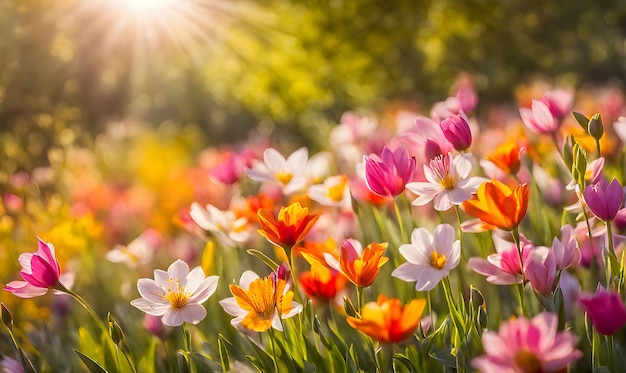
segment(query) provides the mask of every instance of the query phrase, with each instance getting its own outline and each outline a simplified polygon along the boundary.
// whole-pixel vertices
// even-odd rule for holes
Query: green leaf
[[[147,350],[140,360],[138,366],[138,372],[152,373],[156,372],[155,368],[156,346],[156,341],[153,339],[149,346]]]
[[[223,337],[219,335],[218,340],[218,348],[222,367],[222,371],[225,373],[230,371],[230,360],[229,356],[228,351],[225,346],[223,341]]]
[[[33,364],[26,354],[24,352],[21,347],[18,347],[19,354],[21,363],[24,370],[24,373],[37,373],[37,370],[35,369]]]
[[[256,257],[265,263],[272,271],[276,271],[278,269],[279,265],[266,255],[260,251],[255,249],[249,249],[248,248],[247,253]]]
[[[177,356],[177,360],[178,372],[183,373],[191,373],[191,368],[189,360],[184,351],[178,351]]]
[[[445,352],[437,348],[433,348],[433,349],[429,355],[430,356],[445,366],[450,367],[456,369],[456,359],[453,355],[448,352]]]
[[[87,367],[91,373],[107,373],[107,371],[99,365],[96,361],[84,354],[77,350],[73,350],[74,352],[81,360]]]
[[[588,118],[584,115],[583,114],[578,112],[572,111],[572,113],[574,117],[580,126],[586,131],[588,130],[588,128],[589,118]]]

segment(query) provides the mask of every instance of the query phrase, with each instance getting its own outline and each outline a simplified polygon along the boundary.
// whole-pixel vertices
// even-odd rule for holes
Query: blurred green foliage
[[[198,125],[207,136],[206,143],[213,144],[242,138],[253,128],[264,133],[289,133],[315,147],[320,128],[337,122],[342,112],[357,108],[379,109],[391,102],[399,101],[426,106],[445,98],[460,72],[472,75],[482,102],[510,101],[516,85],[537,77],[578,86],[584,83],[623,83],[626,76],[626,2],[618,0],[582,1],[497,0],[465,1],[455,0],[269,1],[179,0],[184,11],[134,18],[125,13],[120,4],[134,0],[7,0],[0,2],[0,128],[21,133],[25,145],[43,150],[58,141],[58,126],[71,129],[76,138],[102,131],[110,121],[134,118],[158,125],[165,120]],[[4,148],[2,156],[11,157]]]

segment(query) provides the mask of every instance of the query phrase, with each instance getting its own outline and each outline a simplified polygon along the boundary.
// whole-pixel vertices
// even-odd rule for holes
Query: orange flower
[[[302,273],[299,278],[299,283],[307,295],[314,301],[319,301],[326,302],[333,301],[345,286],[346,282],[346,278],[339,272],[319,262],[313,261],[310,271]]]
[[[526,148],[520,146],[517,140],[511,140],[497,147],[494,151],[487,155],[486,159],[490,161],[507,174],[515,175],[519,170],[521,166],[521,156],[525,149]]]
[[[389,258],[381,256],[388,245],[387,243],[371,243],[364,249],[359,241],[352,239],[345,239],[341,248],[341,255],[339,261],[329,253],[324,254],[325,259],[329,266],[341,272],[354,284],[359,287],[367,287],[371,285],[377,276],[382,266],[387,262]]]
[[[518,226],[526,215],[529,197],[529,188],[527,184],[519,185],[512,191],[507,185],[494,179],[481,184],[472,199],[464,202],[462,206],[463,210],[470,215],[478,218],[489,225],[505,230],[512,230]]]
[[[381,294],[376,302],[369,302],[363,308],[360,318],[354,317],[348,317],[347,322],[354,328],[380,342],[385,343],[401,342],[411,336],[419,324],[421,316],[426,304],[425,299],[415,299],[409,302],[406,306],[402,306],[398,298],[394,298],[390,299]]]
[[[271,211],[273,210],[274,204],[275,202],[273,198],[267,195],[261,194],[246,196],[245,202],[242,206],[235,208],[235,214],[238,218],[241,217],[246,217],[249,223],[255,222],[257,219],[257,211],[261,208]]]
[[[303,247],[298,247],[298,252],[308,263],[312,265],[316,262],[324,264],[326,263],[324,256],[325,253],[328,253],[334,257],[339,258],[336,241],[329,237],[325,242],[319,242],[305,241]]]
[[[282,207],[279,212],[277,219],[275,219],[271,211],[264,209],[259,209],[257,212],[260,229],[257,231],[271,243],[280,246],[292,247],[303,240],[319,217],[319,214],[308,214],[308,208],[303,208],[299,202],[297,202],[286,207]]]

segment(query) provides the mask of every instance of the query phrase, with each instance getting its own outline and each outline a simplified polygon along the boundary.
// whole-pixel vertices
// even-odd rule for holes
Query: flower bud
[[[464,151],[468,149],[472,142],[472,136],[469,124],[463,116],[459,115],[452,115],[441,122],[440,127],[445,137],[453,146],[458,151]]]
[[[3,304],[5,303],[0,303],[1,313],[1,319],[4,325],[10,330],[12,330],[12,326],[13,322],[12,315],[8,308]]]
[[[108,313],[107,317],[109,328],[109,334],[112,340],[116,345],[120,345],[123,340],[123,333],[120,326],[119,325],[112,317],[110,313]]]
[[[598,140],[603,136],[604,132],[603,127],[603,123],[601,115],[597,113],[593,115],[588,124],[587,132],[595,139]]]

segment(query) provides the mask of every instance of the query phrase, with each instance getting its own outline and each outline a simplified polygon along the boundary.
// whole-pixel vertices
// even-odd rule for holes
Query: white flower
[[[206,209],[203,209],[199,204],[194,202],[191,206],[190,215],[193,221],[206,230],[214,234],[224,246],[235,246],[238,244],[244,243],[248,240],[250,233],[246,230],[247,222],[247,217],[236,218],[234,212],[230,211],[223,211],[210,204],[206,204]]]
[[[263,162],[256,162],[252,168],[246,168],[246,172],[250,178],[257,181],[271,183],[280,186],[285,194],[290,194],[304,188],[307,183],[307,178],[306,174],[308,158],[308,150],[303,147],[295,151],[285,159],[275,148],[269,148],[264,151]]]
[[[407,261],[396,268],[391,275],[407,282],[416,282],[415,287],[416,291],[428,291],[433,289],[443,278],[447,276],[450,270],[454,268],[459,264],[460,256],[460,240],[454,240],[455,236],[454,228],[448,224],[441,224],[436,227],[432,236],[425,228],[418,228],[414,229],[411,237],[412,244],[404,244],[400,246],[399,251]]]
[[[347,179],[346,175],[335,175],[325,179],[323,184],[313,185],[309,187],[307,192],[309,197],[324,206],[345,206],[350,204],[350,194],[349,189],[347,186]]]
[[[413,205],[422,206],[434,200],[434,208],[439,211],[445,211],[449,209],[454,205],[460,205],[466,200],[471,199],[473,193],[475,193],[478,187],[486,179],[479,177],[467,177],[472,169],[472,162],[468,155],[458,155],[453,159],[450,152],[445,155],[441,155],[431,160],[429,164],[424,165],[424,172],[427,182],[411,182],[406,184],[406,188],[419,196],[412,203]]]
[[[158,239],[155,232],[147,231],[146,232],[132,241],[127,245],[117,245],[111,250],[106,253],[106,258],[110,261],[116,263],[125,263],[130,268],[134,268],[139,264],[146,264],[153,258],[155,241]]]
[[[146,313],[155,316],[162,316],[162,322],[169,326],[179,326],[184,322],[196,324],[206,317],[208,311],[201,305],[217,290],[218,276],[205,277],[204,271],[199,266],[190,271],[188,266],[183,260],[177,260],[169,266],[167,271],[156,269],[154,273],[154,280],[146,278],[139,279],[137,285],[141,297],[130,302],[134,306]]]

